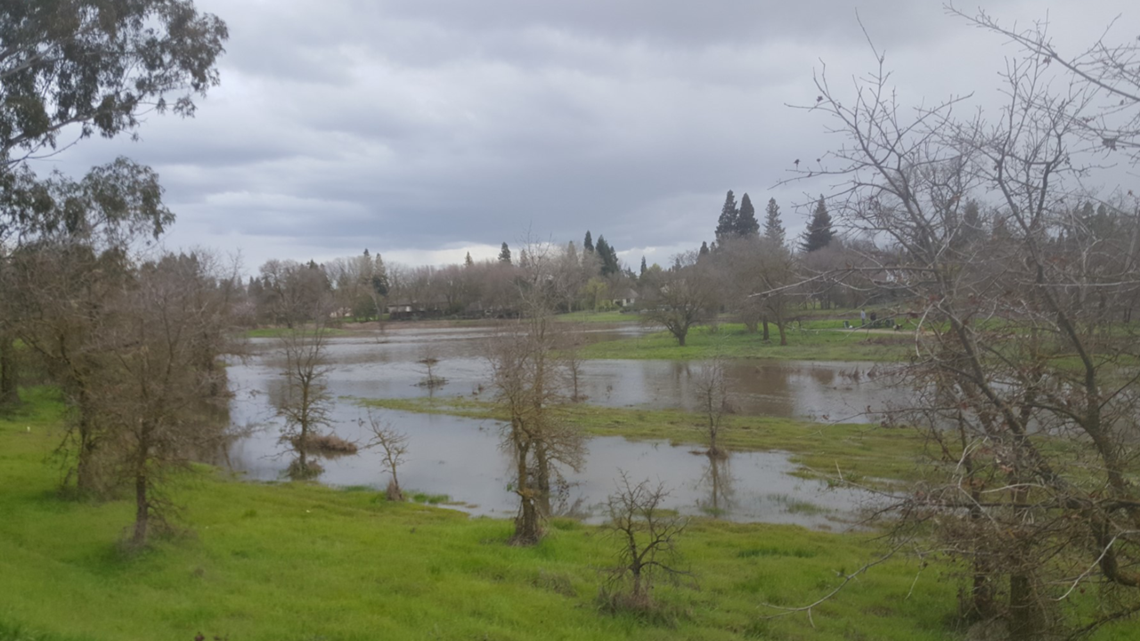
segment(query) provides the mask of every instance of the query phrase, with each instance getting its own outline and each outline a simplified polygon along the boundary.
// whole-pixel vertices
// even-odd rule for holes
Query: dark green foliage
[[[737,227],[737,222],[739,214],[733,192],[728,190],[726,197],[718,222],[715,233],[718,240],[730,237],[735,234]]]
[[[764,237],[773,243],[779,246],[784,246],[786,233],[780,215],[780,209],[774,198],[769,199],[766,209],[766,215],[764,229]]]
[[[755,215],[755,210],[748,194],[746,192],[742,197],[738,214],[734,230],[737,237],[754,237],[758,235],[759,231],[759,224]]]
[[[216,61],[228,36],[226,25],[214,15],[200,14],[189,0],[55,0],[38,2],[5,1],[0,12],[0,39],[5,53],[0,60],[0,144],[5,166],[32,154],[56,149],[58,133],[66,126],[78,125],[77,135],[82,139],[97,133],[107,138],[139,126],[139,112],[152,108],[185,116],[194,114],[193,95],[202,95],[219,81]],[[11,157],[14,150],[22,152],[18,158]]]
[[[585,234],[583,246],[585,252],[595,252],[595,246],[592,240],[591,232],[588,229]]]
[[[709,255],[710,251],[708,244],[704,241],[702,241],[702,244],[698,254],[699,258],[703,258],[708,255]]]
[[[639,276],[643,276],[647,270],[647,263],[644,255],[641,260]]]
[[[508,264],[508,265],[512,263],[511,252],[509,247],[507,243],[503,241],[498,259],[500,263]]]
[[[802,251],[808,253],[822,249],[829,246],[834,237],[831,217],[828,212],[824,198],[820,196],[801,244]]]
[[[595,249],[598,256],[601,261],[601,276],[608,276],[620,272],[620,263],[615,250],[605,241],[604,236],[599,235]]]

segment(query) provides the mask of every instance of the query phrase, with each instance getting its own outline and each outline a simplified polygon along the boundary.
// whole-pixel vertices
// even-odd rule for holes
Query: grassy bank
[[[913,338],[904,332],[883,332],[842,329],[842,320],[805,321],[787,331],[788,346],[780,346],[777,331],[772,326],[769,341],[764,341],[761,333],[748,333],[742,324],[723,323],[714,331],[708,326],[695,327],[688,333],[686,346],[680,347],[673,335],[663,331],[646,335],[596,343],[581,349],[582,356],[594,359],[645,359],[678,360],[703,359],[719,355],[732,358],[833,361],[896,361],[906,358],[913,348]]]
[[[2,641],[194,639],[197,634],[231,640],[510,639],[944,639],[953,618],[953,590],[928,568],[911,591],[918,567],[902,559],[883,565],[840,598],[814,610],[815,631],[803,615],[765,621],[763,603],[790,605],[809,601],[836,583],[836,572],[855,568],[874,556],[876,547],[866,536],[817,533],[793,527],[695,521],[679,544],[700,588],[664,585],[656,593],[665,610],[658,618],[602,612],[595,601],[603,570],[615,545],[597,529],[566,520],[552,522],[548,538],[532,549],[505,545],[512,524],[424,506],[387,503],[374,492],[334,490],[307,483],[256,484],[233,481],[206,467],[185,474],[170,491],[193,531],[161,540],[139,556],[121,554],[117,544],[132,516],[129,502],[80,503],[61,500],[54,492],[58,472],[43,459],[57,442],[60,404],[40,390],[25,414],[0,421],[0,635]]]
[[[733,415],[727,417],[720,438],[721,445],[734,450],[776,450],[790,452],[795,463],[802,466],[805,476],[835,478],[840,470],[846,480],[869,479],[915,480],[923,471],[918,459],[923,456],[924,441],[916,432],[861,424],[843,424],[829,425],[783,418]],[[677,410],[649,410],[603,407],[586,404],[571,404],[558,409],[561,418],[596,436],[618,436],[638,440],[666,440],[676,445],[689,444],[700,447],[704,435],[701,429],[702,416]],[[492,403],[464,397],[422,398],[369,400],[364,402],[367,406],[424,413],[446,414],[482,419],[506,420]]]

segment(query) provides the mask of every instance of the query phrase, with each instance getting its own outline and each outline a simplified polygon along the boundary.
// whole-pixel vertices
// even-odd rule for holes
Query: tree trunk
[[[89,401],[85,392],[81,390],[78,396],[78,410],[79,414],[76,426],[79,439],[76,466],[76,490],[81,495],[96,495],[99,490],[99,477],[96,463],[97,447],[96,426],[92,423],[88,408]]]
[[[145,454],[140,453],[139,469],[136,471],[135,480],[136,510],[136,517],[131,544],[136,549],[141,548],[146,542],[148,529],[150,508],[147,493],[147,477],[145,469]]]
[[[14,338],[9,334],[0,335],[0,409],[9,409],[17,406],[21,403],[18,391],[19,382],[17,356],[14,343]]]
[[[516,434],[516,465],[517,483],[516,492],[520,497],[520,512],[516,522],[516,530],[511,542],[517,545],[533,545],[539,541],[539,518],[535,504],[534,493],[529,486],[527,461],[528,457],[529,446],[521,441],[520,429]]]
[[[763,341],[770,341],[769,325],[769,321],[766,315],[762,320]]]
[[[780,345],[784,346],[788,345],[786,336],[785,325],[783,322],[777,322],[777,327],[780,338]]]
[[[550,475],[549,455],[541,442],[536,444],[535,451],[535,490],[537,507],[542,517],[549,517],[552,509],[551,504]]]

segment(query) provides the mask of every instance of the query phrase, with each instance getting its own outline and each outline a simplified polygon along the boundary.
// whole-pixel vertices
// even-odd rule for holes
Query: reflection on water
[[[578,473],[568,473],[555,498],[554,512],[597,521],[621,469],[633,480],[661,481],[671,489],[667,507],[689,514],[708,514],[739,521],[760,521],[826,527],[845,516],[865,498],[853,490],[827,490],[822,482],[798,479],[786,454],[777,452],[742,452],[720,461],[660,442],[632,442],[616,437],[590,439],[584,468]],[[393,330],[371,337],[335,338],[329,344],[328,389],[336,401],[329,414],[337,435],[360,444],[369,439],[357,420],[365,413],[352,398],[423,397],[424,354],[439,359],[434,374],[447,379],[443,395],[479,393],[488,373],[479,355],[489,331],[484,328]],[[510,491],[509,461],[500,447],[498,422],[385,411],[380,417],[410,438],[408,456],[399,471],[403,488],[450,496],[459,508],[474,514],[514,517],[518,499]],[[891,392],[877,388],[867,375],[868,365],[847,363],[789,363],[744,361],[727,363],[732,405],[737,412],[789,417],[848,417],[890,397]],[[257,480],[281,479],[289,463],[278,441],[279,427],[270,399],[282,393],[281,360],[271,340],[255,341],[255,355],[245,363],[231,363],[228,374],[237,394],[231,409],[235,425],[261,425],[265,428],[236,443],[229,454],[234,466]],[[589,402],[608,406],[695,409],[694,386],[699,364],[662,361],[584,361],[580,384]],[[322,482],[337,485],[364,485],[382,488],[386,480],[378,451],[363,451],[358,455],[322,461]]]
[[[661,442],[631,442],[619,437],[602,437],[588,441],[586,463],[580,473],[567,472],[564,486],[557,494],[554,514],[578,516],[594,522],[601,516],[606,496],[614,491],[621,469],[632,478],[663,482],[671,491],[665,506],[689,514],[711,514],[737,521],[759,521],[823,527],[848,514],[865,498],[855,491],[843,489],[827,490],[825,483],[792,477],[795,468],[781,452],[741,452],[713,466],[708,456]],[[409,437],[409,452],[400,468],[401,486],[430,494],[446,494],[462,510],[479,515],[514,517],[518,499],[510,490],[510,461],[499,445],[498,422],[447,416],[385,411],[376,413]],[[379,452],[366,450],[357,455],[323,461],[322,481],[337,486],[364,485],[382,490],[386,479]],[[253,479],[279,480],[285,465],[275,438],[264,432],[240,442],[231,453],[231,459]],[[345,420],[338,424],[339,435],[362,443],[368,437],[354,421]],[[352,416],[360,410],[346,403],[339,411]]]
[[[375,338],[337,338],[329,341],[329,360],[335,367],[329,378],[334,395],[368,398],[406,398],[424,396],[429,392],[416,384],[425,378],[425,367],[417,362],[430,354],[439,360],[432,374],[446,379],[446,384],[429,390],[437,396],[476,394],[484,389],[489,376],[481,351],[490,331],[479,328],[451,330],[390,331]],[[869,422],[868,409],[905,401],[907,391],[880,386],[873,377],[874,363],[834,362],[731,360],[725,363],[730,405],[736,413],[833,421]],[[578,387],[588,403],[611,407],[697,410],[695,380],[703,361],[591,360],[582,362]],[[231,368],[231,375],[244,379],[233,382],[239,388],[248,377],[270,378],[283,364],[273,350],[273,340],[264,339],[253,342],[257,357],[248,365]],[[591,335],[600,339],[615,338],[613,332],[596,332]]]

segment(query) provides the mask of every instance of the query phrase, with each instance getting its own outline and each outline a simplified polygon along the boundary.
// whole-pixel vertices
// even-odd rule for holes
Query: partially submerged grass
[[[0,639],[6,641],[132,640],[214,638],[251,640],[462,639],[735,639],[768,634],[779,638],[844,639],[855,628],[875,639],[943,639],[953,607],[953,591],[934,577],[921,581],[907,601],[915,567],[901,558],[862,580],[859,589],[815,611],[815,631],[803,616],[764,621],[762,602],[793,604],[808,601],[835,583],[836,569],[856,567],[873,556],[876,548],[866,536],[817,533],[794,527],[695,521],[679,544],[702,589],[660,585],[655,598],[681,614],[665,628],[628,613],[600,614],[595,606],[600,570],[613,555],[613,542],[592,527],[561,518],[551,521],[548,536],[535,548],[507,546],[513,524],[506,520],[472,519],[461,513],[406,503],[390,503],[365,490],[341,491],[309,483],[254,484],[230,480],[208,468],[197,468],[170,488],[170,497],[181,505],[195,536],[158,540],[144,553],[124,557],[116,545],[132,515],[130,502],[84,503],[62,501],[53,490],[59,476],[42,458],[57,443],[60,407],[49,395],[33,399],[37,409],[0,423],[0,514]],[[866,615],[867,609],[891,602],[891,616]],[[772,552],[764,556],[740,556],[759,544]]]
[[[156,540],[148,550],[127,557],[117,544],[133,514],[129,500],[100,503],[67,502],[55,490],[59,474],[44,458],[58,442],[62,406],[57,395],[42,390],[27,394],[28,407],[0,425],[0,641],[130,641],[212,639],[281,641],[402,639],[705,640],[714,641],[756,638],[838,641],[847,639],[932,640],[964,638],[956,623],[956,588],[939,559],[928,559],[929,567],[901,556],[874,568],[833,599],[813,609],[811,623],[803,613],[769,620],[776,607],[809,604],[882,551],[871,535],[820,533],[793,526],[735,524],[695,518],[677,545],[701,589],[660,583],[653,596],[671,615],[655,619],[628,612],[600,613],[596,599],[604,571],[614,558],[614,541],[596,528],[566,519],[552,519],[545,540],[531,548],[507,546],[513,524],[410,503],[392,503],[362,487],[338,490],[310,483],[253,484],[232,480],[210,468],[197,467],[168,488],[170,498],[184,507],[185,522],[196,534]],[[1129,638],[1130,630],[1123,625],[1093,637],[1099,641]]]
[[[672,335],[665,331],[595,343],[580,349],[582,358],[601,359],[644,359],[681,360],[704,359],[714,357],[834,361],[896,361],[905,359],[913,348],[913,337],[904,332],[887,332],[842,329],[842,321],[822,320],[799,323],[787,332],[788,345],[780,346],[778,334],[772,326],[770,341],[764,341],[761,333],[748,333],[742,324],[722,324],[714,331],[708,326],[699,326],[689,331],[686,347],[681,347]]]
[[[925,441],[915,431],[862,424],[822,424],[783,418],[733,415],[727,417],[717,442],[730,450],[747,451],[773,450],[791,452],[793,462],[801,466],[804,476],[834,479],[842,475],[845,481],[875,482],[880,479],[913,480],[921,477],[925,468],[919,463],[924,455]],[[595,436],[619,436],[634,440],[665,440],[675,445],[689,444],[701,445],[702,433],[698,428],[706,419],[699,415],[678,410],[650,410],[602,407],[584,404],[569,404],[557,409],[559,417]],[[367,400],[361,402],[370,407],[434,414],[446,414],[479,419],[502,420],[506,418],[495,404],[466,397],[428,398]]]

